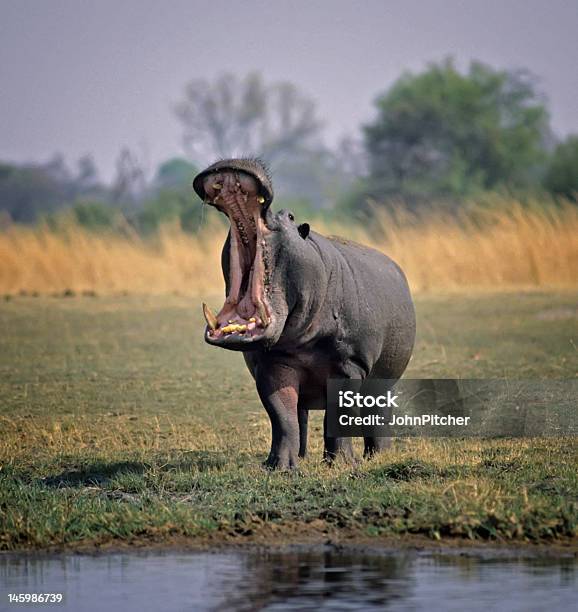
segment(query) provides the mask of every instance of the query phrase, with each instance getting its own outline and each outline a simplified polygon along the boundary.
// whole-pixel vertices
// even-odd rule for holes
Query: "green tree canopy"
[[[372,196],[378,198],[390,195],[401,195],[410,199],[433,195],[459,196],[505,184],[514,187],[525,187],[539,180],[539,170],[545,159],[545,140],[549,134],[547,110],[528,73],[496,70],[477,62],[471,64],[466,74],[461,72],[448,60],[443,63],[432,65],[419,75],[406,74],[376,100],[377,118],[364,127],[365,145],[369,160],[370,179],[369,188]]]
[[[155,179],[155,185],[161,189],[186,190],[192,194],[192,182],[199,170],[196,166],[185,159],[181,158],[172,158],[159,165]]]
[[[554,193],[578,200],[578,136],[569,136],[566,140],[558,145],[552,155],[545,177],[544,182],[545,188]]]

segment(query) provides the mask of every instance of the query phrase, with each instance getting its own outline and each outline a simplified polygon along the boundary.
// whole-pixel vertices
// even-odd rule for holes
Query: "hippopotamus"
[[[222,252],[221,263],[225,284],[225,303],[217,314],[203,303],[206,326],[203,338],[212,346],[242,352],[258,393],[271,421],[272,435],[271,449],[265,464],[268,468],[292,469],[306,453],[309,409],[326,409],[327,379],[365,379],[369,377],[397,380],[405,370],[412,353],[415,336],[415,314],[411,294],[404,274],[397,264],[381,252],[339,237],[327,237],[311,230],[308,223],[298,223],[290,210],[271,210],[274,193],[270,175],[265,165],[257,159],[226,159],[214,163],[195,177],[193,187],[200,198],[226,215],[231,225]],[[353,458],[351,438],[329,438],[326,413],[324,432],[324,457],[329,463],[339,456]],[[365,438],[365,456],[370,456],[386,447],[387,438]]]

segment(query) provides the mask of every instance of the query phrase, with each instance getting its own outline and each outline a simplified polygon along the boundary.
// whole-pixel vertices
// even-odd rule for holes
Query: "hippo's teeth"
[[[226,333],[241,332],[245,332],[247,329],[247,325],[243,324],[242,325],[238,324],[230,324],[220,329],[222,332],[228,334]]]
[[[267,326],[269,322],[267,313],[264,304],[260,301],[259,300],[257,307],[258,313],[262,323],[265,328]]]
[[[260,204],[263,204],[265,202],[265,198],[263,196],[259,196],[258,195],[257,200]]]
[[[205,302],[202,305],[203,309],[203,313],[206,321],[210,329],[214,331],[217,327],[218,323],[217,318]]]
[[[217,183],[216,183],[212,185],[212,188],[216,190],[220,190],[222,187],[223,186]]]

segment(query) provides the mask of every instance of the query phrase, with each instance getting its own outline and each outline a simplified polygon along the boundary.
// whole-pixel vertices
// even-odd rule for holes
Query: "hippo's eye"
[[[289,212],[288,217],[291,221],[294,221],[295,219],[293,214],[291,212],[290,214]]]

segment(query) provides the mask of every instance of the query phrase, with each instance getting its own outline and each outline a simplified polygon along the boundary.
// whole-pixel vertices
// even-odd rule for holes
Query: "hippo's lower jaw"
[[[271,321],[270,317],[267,316],[267,325],[263,324],[261,317],[250,317],[248,320],[242,317],[236,312],[232,315],[234,318],[227,319],[225,324],[219,322],[220,316],[215,316],[210,310],[206,304],[203,304],[203,309],[207,323],[205,331],[205,339],[208,343],[221,346],[227,348],[237,348],[240,350],[249,350],[251,344],[264,340]],[[226,302],[223,310],[228,306]]]
[[[204,337],[208,343],[232,349],[249,350],[256,347],[258,341],[263,340],[271,323],[271,312],[265,293],[268,272],[265,236],[269,231],[262,217],[263,198],[259,194],[257,181],[251,175],[234,170],[224,169],[206,176],[203,185],[207,202],[217,208],[227,216],[231,224],[228,275],[228,294],[222,308],[216,316],[204,303],[203,311],[207,324]]]

